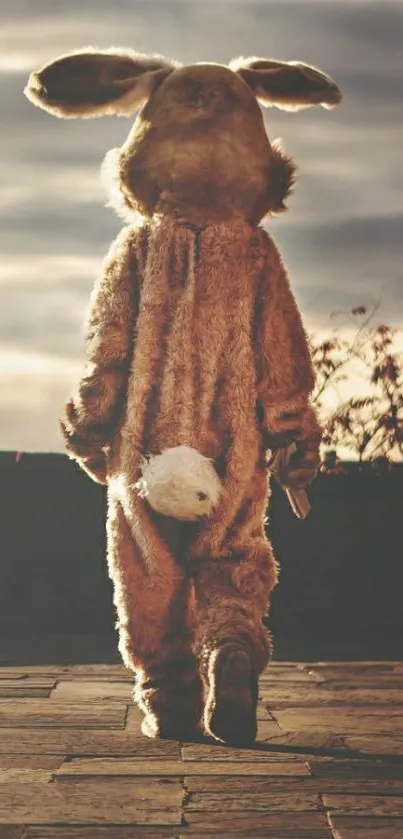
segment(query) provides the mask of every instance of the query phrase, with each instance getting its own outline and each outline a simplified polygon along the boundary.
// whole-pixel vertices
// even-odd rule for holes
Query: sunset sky
[[[330,112],[320,108],[291,113],[267,108],[265,117],[269,138],[280,137],[300,168],[299,181],[287,214],[267,226],[281,248],[309,331],[333,327],[329,313],[362,304],[370,306],[381,295],[378,320],[403,325],[403,200],[402,55],[403,7],[401,1],[319,0],[197,0],[68,0],[3,0],[1,13],[0,94],[2,101],[0,204],[0,450],[62,451],[57,421],[62,404],[74,387],[82,367],[82,323],[90,292],[104,255],[122,223],[105,205],[106,197],[98,176],[105,151],[122,143],[131,125],[125,118],[78,121],[60,121],[33,107],[22,94],[29,73],[60,54],[84,46],[128,46],[144,52],[157,52],[185,63],[207,60],[224,63],[239,55],[306,61],[333,75],[345,95],[341,107]]]

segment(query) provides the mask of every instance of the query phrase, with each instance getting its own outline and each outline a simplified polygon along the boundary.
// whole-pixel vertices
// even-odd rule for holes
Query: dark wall
[[[13,628],[21,633],[30,631],[92,633],[99,631],[112,631],[114,621],[105,558],[104,519],[104,493],[102,487],[93,482],[63,455],[27,455],[18,464],[12,456],[2,455],[0,462],[0,629]]]
[[[273,595],[270,623],[277,641],[277,650],[281,657],[324,658],[386,658],[403,659],[403,473],[397,469],[395,473],[382,477],[369,474],[343,475],[319,475],[309,492],[313,510],[305,521],[299,521],[289,512],[283,493],[279,492],[273,499],[270,530],[277,558],[281,566],[280,581]]]
[[[403,658],[403,474],[397,469],[388,476],[359,475],[319,476],[310,491],[312,512],[305,522],[295,518],[283,493],[275,485],[271,505],[269,530],[281,568],[280,583],[273,595],[269,624],[274,633],[276,657],[298,660],[342,658]],[[106,570],[104,534],[105,493],[63,455],[25,455],[16,463],[15,453],[2,453],[0,457],[0,632],[2,660],[11,660],[16,637],[27,643],[32,638],[64,637],[65,659],[79,660],[81,648],[92,659],[88,637],[95,638],[97,660],[111,660],[116,646],[111,589]]]

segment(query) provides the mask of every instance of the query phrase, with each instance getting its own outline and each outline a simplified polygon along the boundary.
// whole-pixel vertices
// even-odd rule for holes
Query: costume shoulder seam
[[[139,224],[137,223],[127,223],[117,234],[114,241],[117,246],[128,246],[134,247],[145,238],[148,234],[148,225],[144,223]]]
[[[260,237],[260,242],[264,249],[267,257],[271,256],[276,258],[281,265],[283,265],[283,259],[282,254],[274,239],[266,229],[262,227],[259,227]]]

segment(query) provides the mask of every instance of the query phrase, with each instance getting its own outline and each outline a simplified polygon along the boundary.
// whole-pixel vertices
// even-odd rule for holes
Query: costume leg
[[[222,741],[241,744],[255,740],[256,733],[256,710],[258,695],[258,677],[265,667],[270,657],[270,638],[263,625],[263,619],[267,611],[270,593],[277,580],[277,568],[269,544],[262,536],[255,540],[251,539],[242,548],[238,545],[228,558],[202,560],[196,566],[194,572],[197,624],[195,650],[200,662],[201,672],[206,691],[206,702],[204,718],[205,727],[209,734]]]
[[[189,597],[190,585],[186,569],[165,545],[158,555],[146,557],[134,538],[121,506],[117,500],[110,498],[107,524],[109,573],[114,585],[114,602],[118,613],[119,650],[125,665],[134,671],[136,676],[134,699],[145,714],[142,731],[149,736],[183,736],[194,736],[202,713],[202,688],[192,647],[193,634],[192,623],[192,604]],[[178,534],[173,533],[176,543]]]

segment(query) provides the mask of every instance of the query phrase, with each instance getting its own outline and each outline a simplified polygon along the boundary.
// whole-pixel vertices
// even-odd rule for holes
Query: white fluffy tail
[[[142,476],[135,486],[140,496],[146,500],[154,510],[163,515],[186,521],[194,521],[210,515],[217,505],[222,489],[222,485],[212,461],[193,448],[183,445],[167,449],[158,455],[143,458]]]

